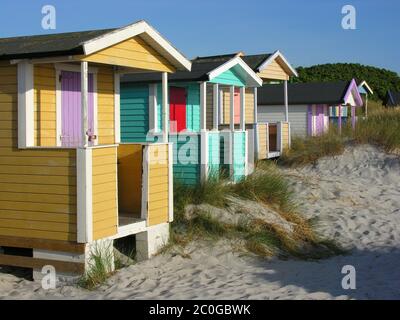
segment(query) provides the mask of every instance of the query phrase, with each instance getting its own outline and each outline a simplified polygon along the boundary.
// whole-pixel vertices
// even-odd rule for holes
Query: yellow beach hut
[[[120,74],[126,72],[140,72],[149,71],[162,73],[164,87],[170,72],[191,70],[191,63],[151,26],[143,20],[122,28],[0,39],[0,248],[0,265],[34,268],[34,278],[40,278],[42,265],[53,265],[58,275],[81,274],[90,267],[90,258],[95,247],[105,251],[110,250],[115,239],[136,235],[136,247],[139,259],[148,258],[169,239],[169,223],[173,220],[171,144],[167,143],[120,143]],[[17,249],[23,249],[29,253],[19,254]],[[168,106],[163,100],[163,109]]]

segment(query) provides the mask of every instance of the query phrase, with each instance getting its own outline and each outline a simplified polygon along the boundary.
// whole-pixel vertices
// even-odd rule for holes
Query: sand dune
[[[39,285],[6,273],[0,273],[0,297],[11,299],[25,298],[42,299],[51,298],[74,299],[81,298],[103,299],[309,299],[400,299],[400,293],[400,169],[400,163],[396,156],[387,155],[370,145],[347,149],[342,156],[320,160],[317,165],[294,170],[285,170],[292,181],[302,212],[309,218],[315,218],[317,230],[325,237],[333,239],[349,250],[349,254],[319,261],[301,261],[293,260],[283,261],[276,259],[270,261],[241,255],[232,252],[230,243],[222,242],[212,248],[201,245],[191,246],[191,259],[169,254],[158,256],[151,260],[131,266],[119,271],[103,286],[95,291],[90,292],[71,286],[67,286],[48,291],[41,289]],[[345,290],[341,288],[342,266],[351,264],[357,269],[356,290]]]

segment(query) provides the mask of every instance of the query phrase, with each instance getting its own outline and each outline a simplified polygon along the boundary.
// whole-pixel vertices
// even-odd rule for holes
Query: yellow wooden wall
[[[148,194],[148,221],[149,225],[154,225],[166,222],[168,222],[169,212],[169,180],[173,177],[169,177],[168,158],[168,145],[150,145],[149,156]],[[155,161],[156,158],[159,161]]]
[[[246,88],[245,91],[245,120],[246,124],[250,124],[254,123],[254,88]]]
[[[258,73],[259,77],[265,80],[288,80],[289,76],[282,66],[278,61],[274,60],[265,68],[265,69]]]
[[[0,61],[0,236],[28,237],[53,240],[76,241],[76,150],[17,150],[17,67]]]
[[[115,143],[114,114],[114,76],[113,71],[111,66],[99,66],[98,69],[97,81],[98,101],[98,144],[111,144]]]
[[[104,148],[92,148],[92,181],[93,209],[93,239],[95,240],[114,235],[117,233],[118,220],[117,203],[117,147],[108,147]]]
[[[34,142],[36,146],[56,146],[56,78],[54,64],[41,64],[34,66]]]
[[[222,112],[223,116],[222,120],[222,124],[230,124],[230,88],[226,86],[220,86],[220,95],[222,95]]]
[[[282,136],[282,144],[283,150],[288,149],[289,147],[289,124],[287,122],[283,122],[281,127],[282,133],[281,138]]]
[[[144,41],[144,40],[137,36],[119,43],[111,47],[102,50],[82,58],[82,60],[93,62],[141,69],[146,70],[157,71],[174,72],[175,68],[163,57],[155,50]]]
[[[259,124],[258,127],[258,131],[259,147],[258,158],[259,160],[266,159],[267,157],[268,144],[267,133],[267,124]]]
[[[142,194],[142,182],[143,146],[139,144],[121,144],[118,148],[118,194],[119,212],[127,213],[137,218],[141,218]]]

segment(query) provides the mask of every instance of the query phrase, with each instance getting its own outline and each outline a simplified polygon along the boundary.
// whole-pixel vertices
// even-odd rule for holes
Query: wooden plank
[[[68,272],[81,274],[84,273],[85,264],[83,263],[71,262],[67,262],[54,260],[33,258],[32,257],[14,256],[10,255],[0,254],[0,265],[38,269],[42,269],[46,265],[51,265],[59,272]]]
[[[85,251],[85,244],[82,244],[73,242],[52,240],[38,239],[32,238],[20,237],[0,236],[0,246],[13,247],[18,248],[22,248],[39,249],[53,251],[74,253],[83,254]]]
[[[53,231],[31,230],[29,230],[29,235],[31,238],[46,239],[54,240],[69,241],[76,241],[77,237],[76,233],[53,232]],[[22,237],[26,237],[28,231],[23,229],[5,228],[1,228],[0,226],[0,235],[5,236]]]

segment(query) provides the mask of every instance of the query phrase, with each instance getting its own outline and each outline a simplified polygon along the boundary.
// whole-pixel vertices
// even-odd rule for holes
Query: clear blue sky
[[[400,22],[399,18],[400,0],[277,0],[195,0],[70,0],[0,0],[0,37],[49,33],[41,28],[41,9],[43,5],[50,4],[55,6],[57,11],[57,32],[74,31],[122,26],[141,19],[145,19],[158,30],[189,58],[196,56],[244,51],[249,54],[281,50],[294,66],[333,62],[355,62],[387,68],[400,73],[400,43],[399,38]],[[357,12],[357,30],[342,30],[341,25],[341,7],[347,4],[355,5]]]

